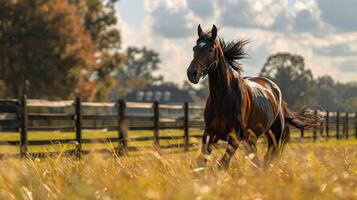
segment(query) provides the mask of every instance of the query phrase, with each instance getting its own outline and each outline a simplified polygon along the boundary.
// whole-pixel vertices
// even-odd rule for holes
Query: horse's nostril
[[[188,79],[191,81],[189,82],[196,83],[198,82],[197,78],[198,80],[197,74],[198,76],[198,72],[196,70],[192,69],[191,70],[187,70],[187,73]]]
[[[191,73],[191,77],[194,78],[196,77],[197,73],[197,71],[196,70],[192,70]]]

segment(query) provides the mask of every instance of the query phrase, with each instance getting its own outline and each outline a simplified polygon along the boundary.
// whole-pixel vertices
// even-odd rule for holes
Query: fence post
[[[354,126],[355,130],[355,137],[357,140],[357,112],[355,112],[355,118],[354,120],[355,124],[354,122],[355,126],[354,124],[355,128]]]
[[[126,117],[126,103],[124,100],[120,99],[117,103],[118,109],[118,151],[118,155],[125,155],[127,151],[128,141],[127,135],[128,127]]]
[[[325,124],[326,130],[326,138],[329,138],[330,137],[329,132],[329,111],[326,111],[326,120]]]
[[[304,128],[301,128],[300,131],[300,137],[303,138],[304,138]]]
[[[189,106],[188,102],[185,102],[184,105],[184,151],[188,151],[189,149]]]
[[[75,121],[76,139],[76,143],[77,141],[76,148],[76,155],[79,160],[81,158],[81,154],[82,148],[81,149],[82,139],[82,129],[81,112],[81,99],[78,97],[76,97],[75,102]]]
[[[349,114],[350,113],[346,112],[345,117],[345,136],[347,140],[349,137],[349,129],[348,131],[349,127]]]
[[[159,105],[158,101],[154,101],[153,104],[153,114],[154,114],[153,119],[153,123],[154,139],[154,146],[158,148],[160,147],[159,138]]]
[[[317,130],[315,127],[313,130],[313,141],[315,142],[317,138]],[[317,115],[317,113],[316,109],[314,113],[315,119]]]
[[[336,114],[336,138],[339,139],[340,138],[339,133],[339,128],[340,130],[339,126],[339,122],[340,114],[338,111]]]
[[[27,103],[27,99],[26,95],[23,95],[20,100],[20,106],[21,110],[20,111],[20,153],[22,157],[25,156],[26,156],[28,150],[27,145],[28,141],[27,136],[28,126],[28,122]]]

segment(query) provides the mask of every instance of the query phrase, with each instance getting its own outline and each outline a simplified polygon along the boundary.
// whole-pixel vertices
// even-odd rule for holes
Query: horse
[[[240,61],[246,57],[245,45],[248,43],[247,40],[237,40],[226,43],[223,39],[217,37],[217,28],[214,24],[211,31],[204,32],[199,24],[198,27],[198,38],[196,44],[193,48],[193,58],[187,70],[187,77],[191,83],[195,84],[199,83],[200,79],[208,75],[209,87],[209,96],[206,102],[204,113],[204,121],[205,127],[202,139],[202,148],[197,161],[198,168],[204,168],[216,143],[220,140],[228,142],[224,155],[218,162],[218,166],[222,169],[228,169],[230,161],[237,149],[240,143],[243,142],[246,152],[252,164],[260,169],[260,163],[257,153],[256,142],[259,137],[265,135],[267,138],[268,149],[264,157],[264,164],[265,166],[275,160],[282,150],[289,136],[287,129],[287,123],[298,128],[318,128],[320,124],[320,116],[316,114],[319,108],[315,106],[310,106],[306,107],[299,112],[294,112],[287,107],[287,103],[283,100],[281,92],[278,86],[272,81],[264,77],[241,77],[242,67]]]

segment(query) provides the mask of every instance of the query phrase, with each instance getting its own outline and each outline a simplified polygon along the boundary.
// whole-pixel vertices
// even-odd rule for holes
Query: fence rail
[[[81,154],[88,152],[88,150],[83,150],[82,145],[92,143],[117,143],[115,150],[118,154],[124,154],[128,151],[135,151],[141,149],[141,147],[128,145],[133,142],[152,141],[155,148],[167,149],[170,148],[183,148],[184,151],[188,151],[196,144],[190,142],[190,138],[200,138],[201,135],[190,134],[190,130],[195,129],[203,129],[203,118],[202,120],[203,106],[190,105],[186,102],[181,105],[173,105],[159,104],[159,102],[147,103],[142,103],[126,102],[122,100],[115,102],[100,103],[96,102],[82,102],[80,98],[77,98],[73,101],[59,101],[53,102],[41,100],[27,100],[25,95],[20,100],[0,100],[0,132],[17,132],[20,136],[18,141],[14,141],[0,140],[0,146],[6,145],[19,147],[19,155],[24,156],[29,154],[28,147],[32,145],[71,144],[75,145],[75,150],[68,151],[74,153],[80,158]],[[357,138],[357,113],[341,112],[331,112],[327,111],[324,115],[320,130],[308,131],[301,129],[299,136],[292,137],[291,141],[313,140],[334,138],[338,139],[347,138]],[[70,131],[75,133],[75,137],[71,139],[32,140],[28,140],[28,131]],[[117,131],[117,137],[83,138],[83,133],[89,130],[106,130]],[[153,136],[147,136],[129,137],[128,130],[149,130],[153,132]],[[178,129],[183,130],[183,135],[177,136],[172,136],[160,135],[160,131],[166,129]],[[177,144],[172,144],[164,145],[159,143],[164,140],[172,140],[181,142]],[[292,128],[288,128],[292,131],[299,132]],[[103,110],[100,114],[97,110]]]

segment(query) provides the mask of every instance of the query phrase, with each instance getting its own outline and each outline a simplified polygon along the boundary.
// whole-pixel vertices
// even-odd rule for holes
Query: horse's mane
[[[242,39],[238,40],[234,40],[227,43],[223,40],[225,39],[220,38],[220,45],[223,51],[224,55],[226,59],[233,69],[239,72],[240,72],[243,70],[241,66],[240,60],[245,59],[247,55],[246,51],[245,50],[245,45],[249,43],[249,41],[247,40]]]

